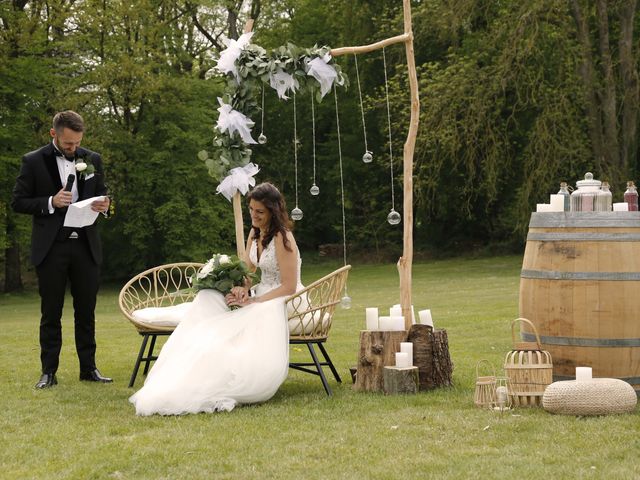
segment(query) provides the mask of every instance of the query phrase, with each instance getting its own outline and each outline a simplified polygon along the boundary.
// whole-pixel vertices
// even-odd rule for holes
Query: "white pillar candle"
[[[432,327],[433,327],[433,322],[430,309],[424,309],[426,310],[419,311],[419,314],[420,324],[428,325]]]
[[[628,211],[628,203],[624,202],[621,202],[617,203],[613,203],[613,211]]]
[[[378,330],[379,326],[378,316],[378,308],[372,307],[365,309],[366,323],[366,330]]]
[[[592,378],[592,368],[590,367],[576,367],[576,381],[584,381],[591,380]]]
[[[379,319],[379,329],[383,331],[388,331],[393,330],[394,323],[392,321],[392,317],[386,316],[380,316]]]
[[[401,368],[407,368],[411,366],[409,361],[409,357],[408,353],[402,352],[397,352],[396,354],[395,352],[396,362],[396,367]]]
[[[396,331],[400,331],[405,330],[404,320],[404,316],[392,316],[391,318],[390,316],[392,323],[392,330]]]
[[[563,212],[564,210],[564,195],[563,195],[554,194],[550,195],[550,200],[551,210],[555,212]]]
[[[400,305],[395,305],[390,308],[390,315],[391,317],[400,316],[402,315],[402,309]]]
[[[405,353],[407,353],[409,358],[409,366],[413,366],[413,343],[411,342],[401,342],[400,345],[400,352]]]

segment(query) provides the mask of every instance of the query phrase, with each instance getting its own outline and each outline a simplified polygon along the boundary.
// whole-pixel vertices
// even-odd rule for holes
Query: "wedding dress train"
[[[238,404],[263,402],[271,398],[287,376],[289,355],[287,315],[284,297],[251,304],[244,308],[229,310],[221,293],[213,290],[201,290],[192,302],[186,305],[153,310],[150,314],[165,319],[173,314],[179,317],[179,324],[162,349],[158,359],[149,373],[143,387],[128,400],[135,405],[137,415],[168,415],[231,410]],[[262,279],[255,289],[258,297],[280,285],[280,274],[275,253],[275,244],[273,239],[262,253],[258,262],[255,242],[250,246],[250,260],[261,269]],[[300,281],[300,260],[298,260],[298,289],[302,288]]]

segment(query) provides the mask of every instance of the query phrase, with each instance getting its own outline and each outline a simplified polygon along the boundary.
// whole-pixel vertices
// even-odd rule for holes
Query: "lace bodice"
[[[254,287],[255,293],[259,296],[276,288],[281,285],[281,277],[276,255],[275,240],[275,236],[262,252],[259,261],[257,257],[257,242],[252,240],[249,253],[250,261],[259,268],[261,272],[261,280],[259,284]],[[298,289],[301,285],[300,279],[301,259],[298,251],[297,281]]]

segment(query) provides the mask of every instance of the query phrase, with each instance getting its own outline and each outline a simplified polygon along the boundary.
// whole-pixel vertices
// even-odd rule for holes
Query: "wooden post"
[[[347,54],[367,53],[397,43],[405,43],[410,90],[411,110],[409,129],[403,152],[403,254],[397,263],[400,280],[400,302],[405,320],[405,329],[409,330],[412,324],[411,307],[413,244],[412,238],[413,232],[413,159],[419,123],[419,98],[417,76],[417,72],[415,64],[410,0],[403,0],[404,18],[404,34],[393,37],[365,46],[336,48],[331,50],[331,56],[337,56]]]
[[[233,196],[232,200],[235,226],[236,243],[238,259],[244,260],[245,249],[244,232],[241,195],[240,192],[236,191]]]
[[[354,385],[354,389],[360,391],[368,391],[379,392],[383,391],[384,382],[383,375],[385,366],[391,366],[395,365],[395,353],[400,351],[400,343],[406,340],[406,332],[402,331],[361,331],[360,336],[360,347],[358,358],[356,381]]]
[[[244,228],[243,219],[241,195],[237,190],[233,196],[232,201],[234,216],[237,255],[242,260],[244,260],[245,250]],[[254,19],[250,18],[247,21],[244,27],[244,33],[251,32],[254,23]]]

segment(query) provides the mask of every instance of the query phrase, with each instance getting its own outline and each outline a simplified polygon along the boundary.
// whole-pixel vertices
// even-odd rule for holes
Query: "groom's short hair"
[[[84,132],[84,122],[82,117],[77,113],[68,109],[67,111],[64,111],[56,113],[53,119],[53,127],[56,132],[61,133],[64,128],[68,128],[76,132]]]

